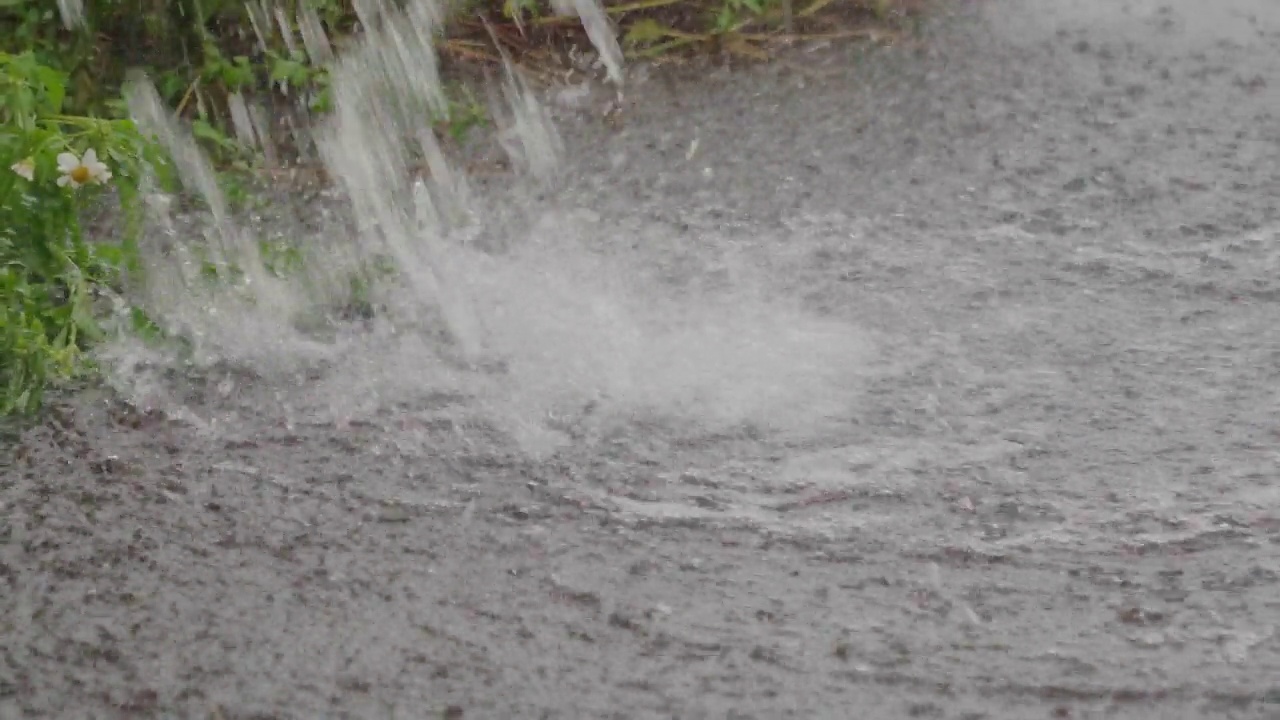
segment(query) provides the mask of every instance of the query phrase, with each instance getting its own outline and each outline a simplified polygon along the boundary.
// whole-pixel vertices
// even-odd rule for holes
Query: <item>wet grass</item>
[[[780,46],[807,41],[875,40],[888,41],[917,27],[927,10],[928,0],[619,0],[604,3],[604,9],[617,30],[627,59],[677,63],[708,55],[752,61],[769,61]],[[545,12],[537,3],[522,4],[513,14],[508,6],[521,0],[509,0],[499,15],[484,11],[456,16],[441,52],[456,61],[489,64],[500,63],[498,45],[525,66],[545,73],[575,61],[577,50],[591,46],[576,16]],[[494,29],[487,33],[486,23]]]

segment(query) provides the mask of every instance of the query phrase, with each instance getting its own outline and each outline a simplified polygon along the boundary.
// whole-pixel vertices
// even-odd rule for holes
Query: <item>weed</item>
[[[147,168],[164,162],[128,120],[107,120],[63,113],[67,87],[65,74],[45,65],[30,52],[18,55],[0,53],[0,297],[5,301],[0,313],[0,414],[29,413],[38,408],[46,386],[78,376],[84,369],[83,348],[103,334],[94,314],[94,301],[102,289],[121,286],[128,271],[139,272],[136,243],[138,184]],[[82,235],[79,219],[87,202],[109,187],[115,189],[126,211],[125,233],[120,243],[88,243]]]

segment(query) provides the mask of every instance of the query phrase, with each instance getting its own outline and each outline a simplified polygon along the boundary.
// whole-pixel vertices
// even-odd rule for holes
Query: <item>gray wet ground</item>
[[[1,483],[0,718],[992,718],[1280,718],[1280,462],[1280,7],[1266,0],[970,3],[931,28],[924,43],[866,54],[843,48],[798,50],[788,63],[689,83],[652,80],[633,90],[623,131],[564,118],[573,171],[542,219],[618,253],[643,253],[685,273],[726,247],[755,254],[773,285],[860,333],[856,401],[822,433],[781,438],[765,430],[707,435],[655,424],[587,429],[555,456],[534,461],[497,433],[463,425],[453,397],[369,409],[336,423],[306,412],[307,387],[262,388],[238,397],[217,373],[188,382],[189,419],[170,419],[83,397],[24,438]]]

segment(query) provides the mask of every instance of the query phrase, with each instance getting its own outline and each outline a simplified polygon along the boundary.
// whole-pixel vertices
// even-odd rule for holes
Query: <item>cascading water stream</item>
[[[257,354],[289,356],[297,335],[288,318],[340,293],[344,271],[361,257],[390,256],[402,283],[388,313],[393,330],[328,355],[348,355],[348,370],[335,372],[325,388],[335,417],[373,410],[440,387],[470,395],[479,409],[534,454],[552,449],[563,437],[546,431],[547,417],[595,408],[594,414],[621,420],[644,414],[681,417],[707,430],[740,424],[795,429],[837,412],[871,344],[852,327],[806,315],[796,304],[765,297],[745,281],[720,293],[678,293],[627,264],[586,251],[587,235],[600,229],[549,208],[506,253],[491,255],[462,238],[485,220],[463,174],[453,168],[429,123],[448,109],[434,46],[445,14],[433,0],[410,0],[400,8],[382,0],[356,2],[364,36],[330,63],[333,111],[321,120],[314,138],[323,164],[354,218],[355,234],[338,235],[314,257],[302,281],[284,281],[265,271],[257,243],[232,219],[207,160],[162,108],[150,84],[135,78],[128,93],[132,113],[142,127],[158,136],[175,158],[181,178],[208,202],[214,225],[211,244],[221,260],[246,268],[244,301],[231,327],[211,327],[209,307],[234,317],[226,298],[195,292],[191,282],[175,282],[190,266],[176,237],[167,252],[151,249],[152,283],[150,308],[203,340],[210,353],[243,360],[263,336],[279,340]],[[535,94],[506,57],[501,107],[490,108],[503,121],[499,141],[530,182],[543,182],[557,174],[565,146]],[[621,90],[623,56],[603,11],[594,0],[575,0],[564,8],[579,14],[611,81]],[[332,49],[316,18],[304,14],[297,20],[307,52],[326,58]],[[424,325],[423,318],[437,318],[450,341],[429,340],[409,330]],[[262,138],[249,108],[238,114],[246,136]],[[263,3],[255,12],[257,26],[284,17]]]

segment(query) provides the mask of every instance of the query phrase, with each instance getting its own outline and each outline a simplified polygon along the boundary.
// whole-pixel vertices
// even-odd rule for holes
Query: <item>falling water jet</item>
[[[354,5],[366,33],[358,45],[338,60],[331,71],[334,111],[316,137],[321,156],[330,176],[340,183],[358,219],[363,221],[361,242],[386,247],[400,269],[419,308],[439,312],[464,361],[475,363],[485,352],[485,326],[465,283],[467,273],[452,271],[478,260],[473,250],[459,247],[448,239],[450,231],[471,222],[471,196],[464,178],[451,170],[428,119],[449,111],[440,78],[434,38],[444,18],[437,4],[428,0],[411,0],[399,9],[379,0],[362,0]],[[503,88],[510,119],[499,140],[517,165],[541,180],[554,174],[563,147],[551,121],[504,53],[506,80]],[[426,179],[414,179],[408,160],[411,147],[425,160]]]
[[[413,0],[400,12],[374,0],[362,0],[357,4],[367,35],[337,63],[332,74],[335,108],[317,141],[330,175],[342,185],[362,226],[358,242],[386,247],[408,279],[412,311],[438,311],[466,359],[499,359],[506,372],[495,378],[448,376],[474,392],[479,407],[534,455],[548,452],[565,439],[544,426],[546,415],[600,405],[602,415],[624,420],[635,413],[678,416],[713,428],[747,422],[796,428],[822,422],[845,397],[833,389],[845,384],[869,349],[864,336],[838,324],[817,320],[771,299],[757,298],[740,282],[724,296],[665,297],[666,287],[635,278],[635,268],[602,260],[567,235],[569,218],[548,208],[530,233],[494,257],[457,242],[449,233],[475,216],[464,180],[451,172],[432,131],[424,126],[426,112],[445,108],[431,35],[439,19],[434,3]],[[501,98],[490,85],[490,103],[502,146],[522,174],[539,183],[554,179],[565,147],[549,116],[504,51]],[[386,391],[400,394],[429,380],[410,370],[430,345],[406,341],[393,358],[385,347],[369,371],[388,374]],[[621,58],[602,37],[612,38],[604,15],[587,11],[593,0],[574,1],[615,83],[622,82]],[[430,170],[426,179],[414,181],[406,157],[415,141]],[[433,365],[432,374],[447,375],[449,370]]]
[[[85,18],[84,0],[58,0],[59,11],[63,21],[64,25],[67,29],[77,29],[83,26]]]
[[[623,74],[624,56],[616,35],[601,4],[596,0],[552,0],[552,7],[557,14],[578,16],[589,39],[601,56],[601,60],[605,66],[608,79],[620,90],[623,83]]]
[[[167,151],[184,183],[191,185],[207,206],[213,218],[213,228],[217,241],[214,249],[214,260],[221,264],[237,264],[245,275],[246,284],[259,302],[273,305],[275,312],[297,310],[298,303],[287,288],[267,271],[259,245],[234,221],[213,167],[188,132],[166,110],[153,85],[143,73],[131,73],[125,84],[124,92],[131,115],[143,131],[157,138]]]
[[[490,87],[490,106],[493,117],[500,126],[498,141],[515,166],[539,181],[549,180],[558,167],[564,148],[562,141],[545,109],[539,103],[523,77],[516,71],[515,66],[489,22],[481,17],[482,23],[500,54],[504,69],[504,82],[502,88],[509,116],[499,110],[505,105],[497,100]]]
[[[285,282],[268,271],[258,242],[235,221],[209,161],[190,134],[164,106],[154,86],[142,72],[130,72],[123,90],[132,117],[142,131],[158,140],[168,153],[182,182],[203,200],[212,218],[203,247],[205,258],[193,252],[189,239],[179,237],[168,214],[169,203],[154,192],[146,210],[153,232],[144,238],[143,257],[146,286],[141,288],[143,305],[161,325],[191,340],[197,363],[234,357],[251,362],[261,370],[303,359],[309,361],[329,356],[328,349],[300,337],[291,322],[313,302],[303,287]],[[235,267],[242,276],[215,288],[204,276],[205,261],[220,269]]]
[[[448,104],[442,89],[433,37],[443,17],[433,2],[410,2],[402,11],[372,0],[363,0],[355,5],[366,34],[358,46],[337,61],[331,71],[334,104],[333,113],[316,136],[324,164],[352,204],[356,217],[364,222],[361,242],[383,246],[394,259],[420,309],[439,311],[464,360],[475,361],[484,350],[479,322],[463,291],[447,278],[442,265],[448,250],[441,239],[450,225],[467,217],[468,194],[464,181],[451,172],[430,126],[430,118],[447,112]],[[428,166],[431,188],[414,181],[410,165],[410,138]]]
[[[342,363],[306,392],[336,417],[385,408],[387,399],[440,390],[472,396],[475,408],[535,455],[553,450],[568,437],[546,423],[548,415],[595,409],[592,422],[625,423],[635,416],[676,419],[679,425],[713,432],[744,423],[793,430],[824,422],[848,397],[843,392],[875,344],[847,326],[817,319],[772,298],[754,296],[746,279],[723,291],[671,294],[673,289],[629,263],[596,255],[576,233],[599,232],[601,224],[552,208],[542,208],[532,227],[499,253],[484,253],[464,240],[483,223],[464,176],[453,169],[429,123],[447,108],[433,43],[441,21],[439,7],[429,0],[409,0],[399,9],[382,0],[356,0],[364,36],[330,66],[334,110],[319,123],[313,140],[328,174],[350,205],[357,231],[333,236],[306,277],[332,300],[343,290],[343,275],[369,257],[391,256],[407,293],[385,299],[387,308],[364,334],[338,335]],[[504,53],[504,78],[491,99],[500,141],[523,176],[541,183],[555,178],[565,148],[546,111]],[[183,155],[178,169],[196,186],[209,189],[223,247],[249,270],[262,268],[257,248],[232,226],[205,165]],[[173,128],[151,115],[154,90],[139,104],[138,116],[165,131]],[[328,47],[314,23],[301,36],[309,47]],[[454,341],[443,345],[421,330],[443,330]],[[605,66],[621,58],[601,49]],[[621,81],[621,67],[610,67],[611,80]],[[181,153],[189,149],[171,137],[167,141]],[[425,163],[427,174],[419,178],[413,170]]]

